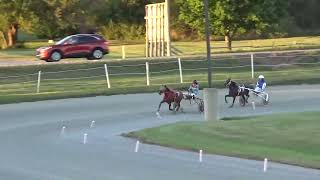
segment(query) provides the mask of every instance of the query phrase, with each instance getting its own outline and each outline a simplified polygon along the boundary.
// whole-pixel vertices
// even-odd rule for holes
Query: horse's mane
[[[230,80],[230,84],[235,86],[239,86],[238,85],[235,81]]]

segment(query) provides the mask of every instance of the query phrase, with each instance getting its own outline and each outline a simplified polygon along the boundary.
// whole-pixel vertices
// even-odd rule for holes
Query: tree
[[[287,7],[288,2],[281,0],[210,0],[209,5],[210,23],[213,34],[225,36],[225,39],[228,44],[229,51],[232,49],[232,38],[236,35],[245,33],[249,31],[254,31],[258,33],[262,31],[266,28],[278,22],[280,18],[286,13]],[[180,12],[179,19],[192,27],[192,28],[197,30],[199,34],[203,34],[204,30],[203,9],[204,9],[203,0],[181,0],[178,2],[180,5]]]
[[[29,8],[32,1],[28,0],[1,0],[0,3],[0,9],[1,15],[0,19],[1,27],[0,31],[1,31],[0,35],[6,34],[5,37],[6,44],[10,47],[14,45],[16,43],[18,31],[21,24],[27,24],[28,19],[32,19],[33,17],[32,13],[30,12],[28,8]]]

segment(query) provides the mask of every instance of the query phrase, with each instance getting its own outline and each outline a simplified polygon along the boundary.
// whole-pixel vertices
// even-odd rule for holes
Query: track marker
[[[254,111],[256,109],[254,100],[252,103],[252,107]]]
[[[93,128],[95,125],[95,121],[92,121],[90,125],[90,128]]]
[[[136,143],[135,150],[136,154],[137,153],[139,149],[139,146],[140,142],[138,140]]]
[[[87,144],[87,138],[88,134],[86,132],[83,137],[83,144]]]
[[[264,160],[264,166],[263,171],[266,172],[268,167],[268,159],[266,157]]]
[[[61,130],[60,135],[64,135],[65,133],[66,126],[63,126]]]
[[[199,162],[202,162],[202,157],[203,151],[201,149],[199,152]]]

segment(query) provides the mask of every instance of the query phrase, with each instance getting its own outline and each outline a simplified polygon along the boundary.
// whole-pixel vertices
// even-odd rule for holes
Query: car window
[[[78,44],[79,42],[79,37],[74,37],[70,38],[67,42],[67,44]]]
[[[97,38],[89,36],[82,36],[80,37],[79,38],[79,43],[88,43],[97,41]]]
[[[60,45],[65,43],[69,41],[72,37],[68,36],[69,37],[66,37],[56,43],[58,45]]]

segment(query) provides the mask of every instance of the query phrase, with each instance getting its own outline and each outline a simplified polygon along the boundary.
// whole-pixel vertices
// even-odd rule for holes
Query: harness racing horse
[[[165,94],[164,95],[163,99],[160,103],[158,108],[158,112],[159,112],[162,104],[164,103],[168,103],[169,105],[169,110],[172,111],[179,111],[180,107],[180,103],[183,98],[183,93],[180,91],[176,91],[169,88],[165,85],[164,85],[160,88],[159,95]],[[172,104],[173,102],[173,108],[171,108]]]
[[[227,98],[228,97],[233,97],[233,101],[231,106],[229,107],[231,108],[233,107],[236,97],[239,96],[241,97],[240,102],[241,106],[245,106],[246,103],[248,103],[248,98],[250,97],[249,92],[250,92],[247,88],[253,89],[252,88],[251,86],[247,86],[245,85],[241,87],[235,82],[229,78],[225,81],[224,85],[229,88],[229,92],[226,96],[225,94],[225,102],[228,103]],[[246,99],[245,97],[246,95]]]

